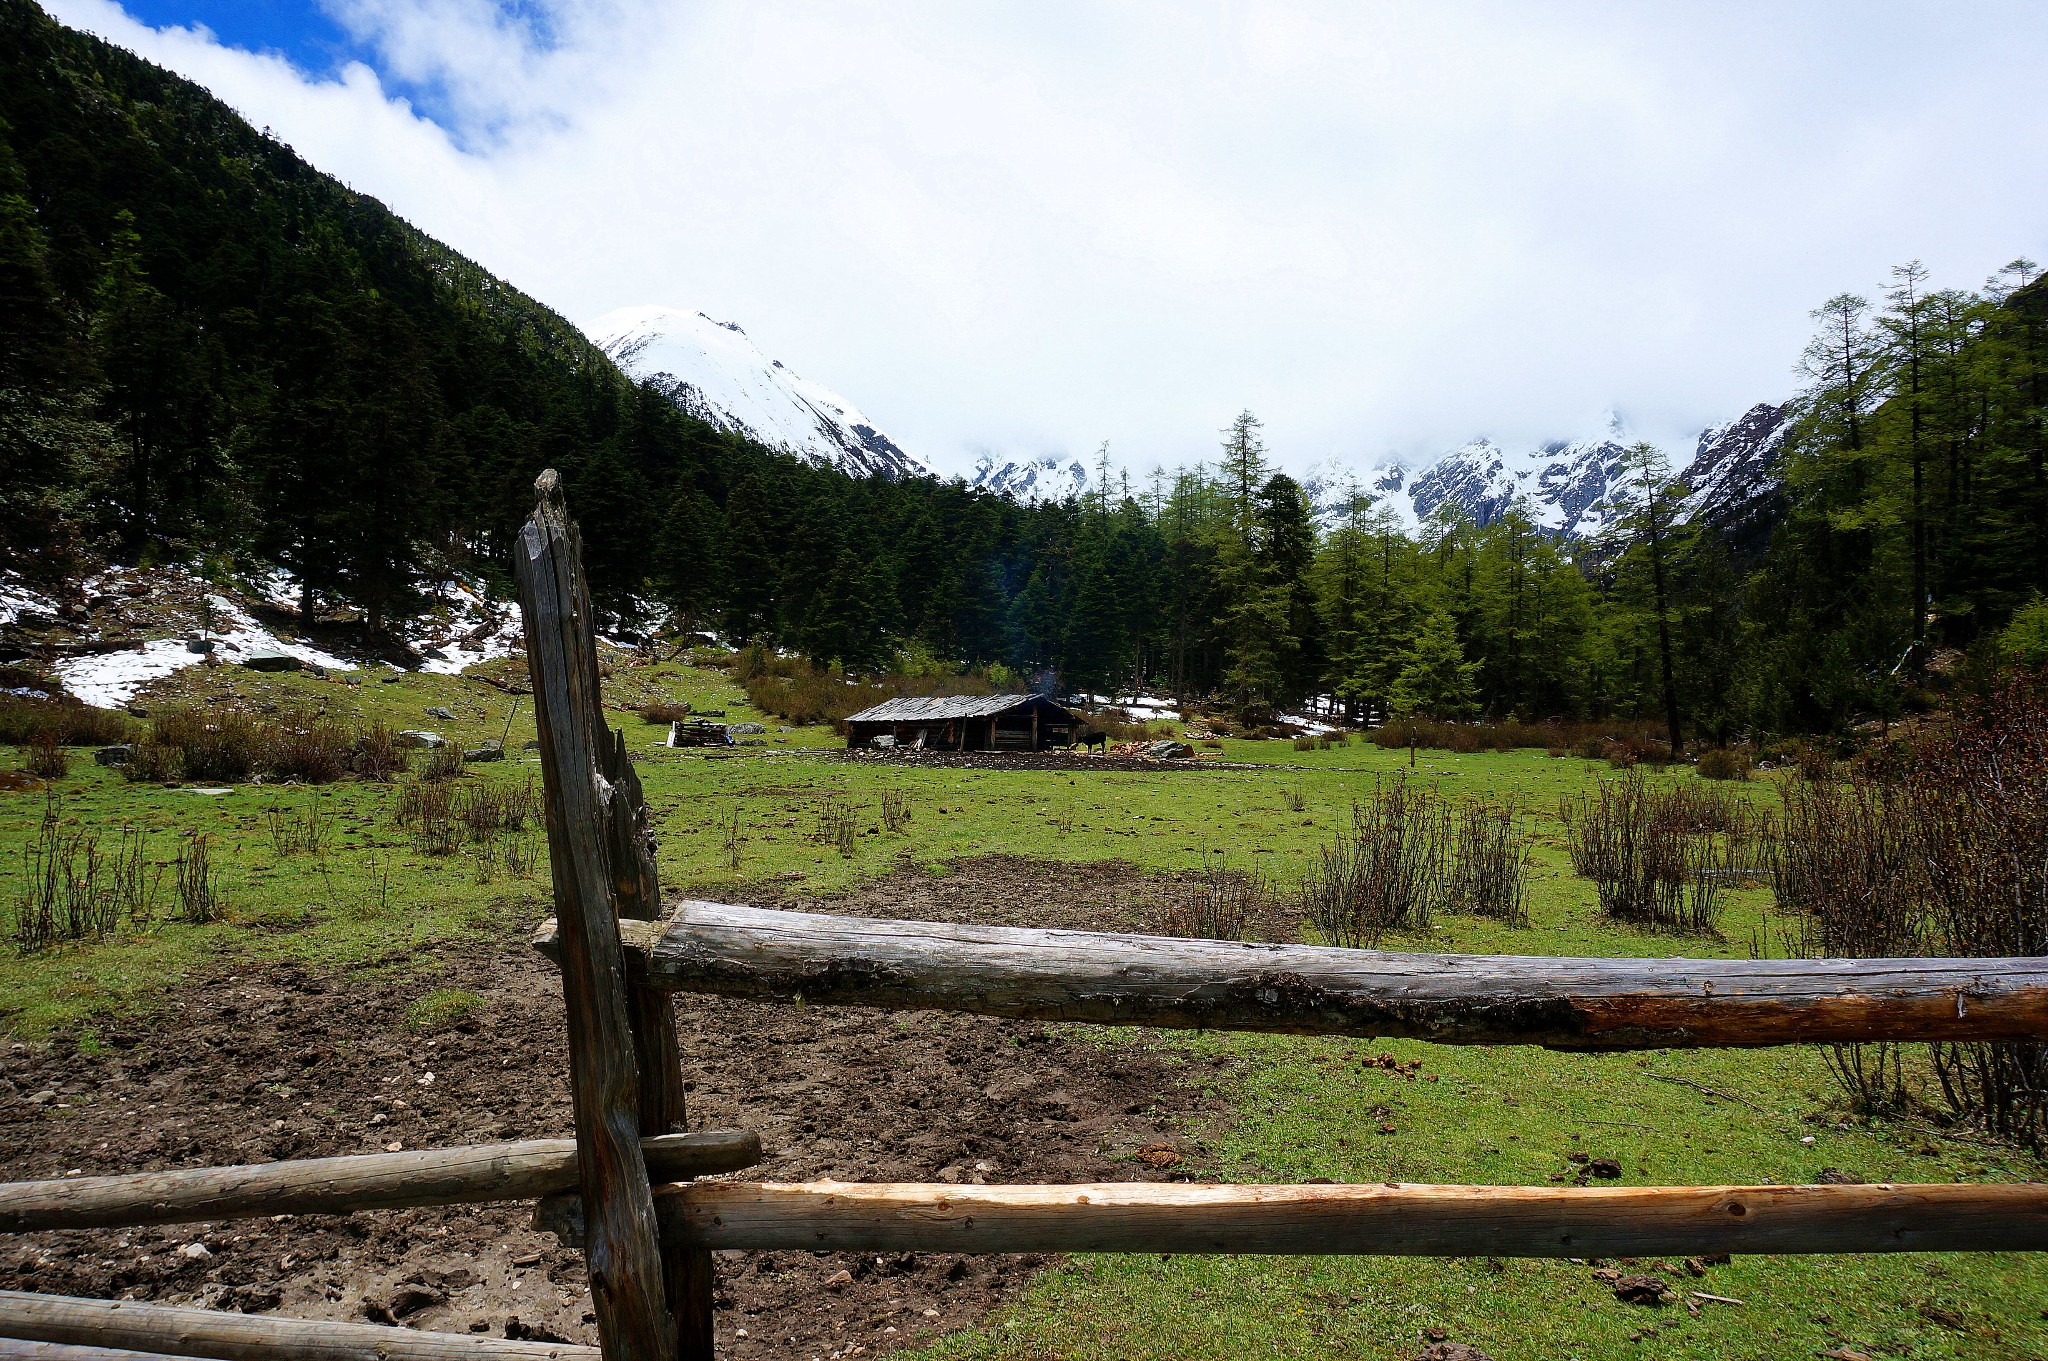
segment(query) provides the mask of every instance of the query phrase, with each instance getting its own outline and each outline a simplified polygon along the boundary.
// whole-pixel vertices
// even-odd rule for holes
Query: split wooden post
[[[561,954],[580,1187],[588,1228],[585,1258],[605,1361],[678,1361],[678,1332],[667,1304],[664,1268],[649,1177],[640,1144],[642,1087],[617,918],[618,883],[639,867],[619,864],[615,836],[622,793],[607,773],[615,771],[614,743],[605,740],[591,605],[580,559],[580,536],[566,513],[557,472],[549,468],[536,481],[537,505],[514,544],[514,558],[545,788],[545,808]]]
[[[623,734],[614,729],[605,750],[610,754],[604,774],[614,790],[608,834],[612,852],[618,918],[653,923],[662,919],[654,834],[640,784],[626,749]],[[671,993],[636,980],[631,986],[629,1014],[640,1080],[639,1122],[642,1138],[686,1130],[686,1098]],[[677,1326],[680,1361],[712,1361],[715,1349],[713,1326],[713,1260],[708,1249],[663,1243],[662,1254],[665,1299]]]

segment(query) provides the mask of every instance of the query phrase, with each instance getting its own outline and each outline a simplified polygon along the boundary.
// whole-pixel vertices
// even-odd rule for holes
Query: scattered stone
[[[126,711],[132,716],[146,719],[150,717],[150,712],[148,708],[135,704],[129,704]]]
[[[421,656],[433,660],[443,661],[447,660],[447,655],[441,648],[431,647],[422,650]]]
[[[504,1330],[504,1336],[510,1340],[526,1340],[560,1344],[566,1344],[569,1339],[545,1327],[527,1325],[515,1316],[507,1319]]]
[[[487,741],[477,749],[464,752],[464,762],[491,762],[502,761],[506,756],[503,748],[497,741]]]
[[[416,1282],[409,1282],[398,1287],[387,1299],[384,1306],[390,1317],[394,1319],[401,1319],[425,1309],[445,1302],[446,1296],[440,1291]]]
[[[1162,1143],[1144,1145],[1134,1154],[1138,1160],[1155,1169],[1164,1169],[1179,1165],[1183,1160],[1182,1155],[1170,1145]]]
[[[764,734],[766,730],[765,726],[759,723],[749,722],[744,722],[727,725],[726,730],[729,735],[739,736]]]
[[[53,1090],[48,1089],[34,1093],[28,1098],[31,1104],[40,1105],[46,1105],[56,1101],[57,1093]]]
[[[244,668],[261,672],[287,672],[301,670],[304,664],[299,658],[275,649],[257,648],[242,657],[240,663]]]
[[[457,717],[455,713],[446,706],[430,706],[423,710],[426,716],[447,721],[454,721]]]
[[[447,740],[437,733],[426,730],[402,730],[397,737],[398,745],[409,748],[419,748],[436,749],[448,745]]]
[[[97,765],[110,767],[128,764],[132,756],[132,744],[116,744],[97,749],[93,755]]]
[[[208,1258],[213,1255],[207,1245],[199,1241],[194,1241],[181,1246],[178,1250],[181,1255],[188,1259],[196,1261]]]
[[[392,673],[381,678],[381,683],[390,684],[396,684],[404,678],[404,673]]]
[[[828,1290],[839,1291],[854,1283],[851,1271],[842,1269],[827,1278],[823,1284]]]
[[[1840,1185],[1860,1185],[1867,1184],[1864,1178],[1853,1173],[1830,1167],[1820,1169],[1815,1179],[1817,1184]]]
[[[1192,759],[1196,753],[1190,744],[1172,740],[1160,740],[1145,746],[1143,754],[1153,759]]]
[[[184,640],[184,645],[189,652],[202,655],[210,655],[215,651],[217,644],[215,640],[195,637],[189,637]]]

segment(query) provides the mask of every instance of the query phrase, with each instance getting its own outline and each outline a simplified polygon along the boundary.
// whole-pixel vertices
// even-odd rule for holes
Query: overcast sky
[[[1790,393],[1811,307],[1842,289],[1881,294],[1889,265],[1921,257],[1940,284],[1972,287],[2016,255],[2048,260],[2047,4],[2017,3],[1365,3],[811,3],[516,0],[42,0],[54,14],[196,79],[308,158],[580,323],[627,303],[678,305],[739,323],[770,354],[848,397],[907,449],[952,472],[979,452],[1088,454],[1103,439],[1133,469],[1207,458],[1229,416],[1250,406],[1282,463],[1423,455],[1481,433],[1512,441],[1580,433],[1610,404],[1663,442]]]

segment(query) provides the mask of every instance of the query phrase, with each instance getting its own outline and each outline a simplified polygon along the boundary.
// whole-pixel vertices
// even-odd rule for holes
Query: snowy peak
[[[1712,517],[1736,516],[1771,494],[1776,488],[1775,461],[1793,421],[1791,405],[1759,403],[1734,421],[1701,431],[1694,457],[1679,478],[1689,490],[1688,514],[1704,513]]]
[[[1088,470],[1080,460],[1051,455],[1025,460],[1011,460],[998,464],[993,456],[984,454],[977,460],[973,474],[966,480],[969,487],[990,492],[1024,504],[1054,504],[1078,499],[1088,492],[1090,485]]]
[[[851,474],[894,478],[929,475],[925,464],[896,445],[847,400],[764,355],[739,325],[676,309],[644,306],[615,310],[585,328],[595,344],[633,379],[651,383],[688,415],[816,465],[836,467]]]

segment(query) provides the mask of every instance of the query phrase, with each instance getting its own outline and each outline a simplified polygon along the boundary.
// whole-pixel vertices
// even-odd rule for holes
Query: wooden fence
[[[759,1138],[741,1131],[688,1131],[670,994],[679,992],[1159,1027],[1413,1037],[1448,1043],[1521,1043],[1576,1050],[2048,1037],[2048,960],[1622,960],[1410,954],[845,918],[693,902],[662,918],[647,811],[621,736],[603,725],[594,631],[578,540],[551,470],[514,550],[540,739],[556,915],[536,939],[562,971],[575,1139],[0,1186],[0,1231],[113,1226],[507,1200],[537,1199],[536,1222],[585,1252],[599,1349],[0,1291],[0,1360],[110,1361],[158,1354],[240,1361],[468,1361],[488,1355],[527,1361],[711,1361],[713,1249],[969,1252],[1073,1251],[1568,1256],[2048,1249],[2048,1185],[1601,1187],[1108,1184],[1047,1186],[699,1181],[758,1163]]]

